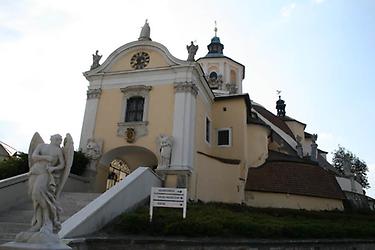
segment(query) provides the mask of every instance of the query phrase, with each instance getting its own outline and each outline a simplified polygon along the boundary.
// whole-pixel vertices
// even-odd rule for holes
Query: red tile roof
[[[252,107],[261,115],[273,124],[279,128],[284,132],[290,136],[294,139],[296,139],[295,138],[292,132],[285,122],[279,117],[275,115],[274,114],[263,107],[259,106],[254,103],[253,103]]]
[[[257,168],[249,168],[245,190],[252,191],[283,193],[318,197],[336,199],[345,199],[345,198],[334,176],[327,171],[316,165],[309,164],[309,163],[286,161],[269,161]]]
[[[288,116],[283,116],[285,117],[279,117],[284,121],[291,121],[296,122],[304,126],[305,128],[306,126],[306,124],[297,120],[293,118]]]

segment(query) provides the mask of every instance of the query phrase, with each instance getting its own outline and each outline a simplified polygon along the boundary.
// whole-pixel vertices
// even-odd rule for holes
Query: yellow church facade
[[[163,180],[165,187],[187,187],[189,200],[211,202],[241,203],[256,207],[274,207],[319,210],[343,209],[344,195],[335,175],[331,170],[324,167],[326,152],[317,149],[315,136],[305,132],[306,125],[285,115],[275,115],[250,99],[249,95],[242,93],[242,81],[245,76],[245,66],[228,57],[223,55],[224,46],[216,34],[208,46],[208,55],[195,61],[194,56],[197,48],[193,44],[188,47],[189,55],[188,60],[180,60],[173,56],[164,45],[151,40],[149,25],[146,23],[138,40],[126,44],[117,49],[100,65],[100,55],[93,55],[94,63],[90,70],[84,73],[89,84],[80,144],[80,148],[86,153],[94,148],[99,152],[96,163],[90,165],[94,191],[103,192],[140,166],[152,168]]]

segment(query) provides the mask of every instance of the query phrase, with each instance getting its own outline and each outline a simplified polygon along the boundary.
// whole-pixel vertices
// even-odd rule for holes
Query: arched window
[[[125,118],[125,122],[132,122],[143,121],[144,103],[145,99],[143,97],[139,96],[135,96],[128,99],[127,98],[126,113]]]

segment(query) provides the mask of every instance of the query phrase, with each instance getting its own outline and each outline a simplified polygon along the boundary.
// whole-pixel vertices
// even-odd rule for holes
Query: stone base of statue
[[[67,250],[72,249],[61,241],[57,234],[52,233],[47,231],[41,231],[37,232],[22,232],[17,235],[15,241],[4,244],[0,246],[0,250],[13,250],[11,249],[18,250],[36,249],[55,250]]]
[[[56,244],[51,243],[47,244],[37,244],[13,242],[9,242],[2,245],[0,245],[0,250],[47,250],[71,250],[72,248],[63,243]]]

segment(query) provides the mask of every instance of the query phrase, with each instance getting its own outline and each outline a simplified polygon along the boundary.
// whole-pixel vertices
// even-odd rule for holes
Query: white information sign
[[[184,220],[186,218],[187,200],[187,189],[185,188],[166,188],[152,187],[151,191],[150,202],[150,222],[152,221],[153,211],[153,207],[163,207],[178,208],[182,208],[183,210],[183,216]]]

